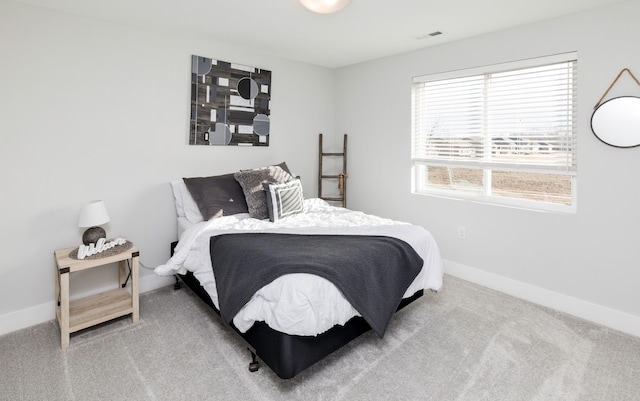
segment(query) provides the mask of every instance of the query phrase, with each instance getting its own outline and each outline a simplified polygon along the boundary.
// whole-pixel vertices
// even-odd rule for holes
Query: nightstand
[[[130,314],[135,325],[139,320],[139,251],[134,245],[117,254],[96,258],[74,259],[69,255],[78,248],[61,249],[54,252],[56,264],[55,279],[56,314],[61,336],[61,347],[66,349],[69,345],[70,333],[78,331],[112,319]],[[119,284],[118,288],[72,301],[69,300],[69,282],[71,273],[117,262],[119,266]],[[130,292],[125,288],[130,278]]]

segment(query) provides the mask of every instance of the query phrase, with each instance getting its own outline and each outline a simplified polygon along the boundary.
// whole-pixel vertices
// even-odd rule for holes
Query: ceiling
[[[550,19],[622,1],[618,0],[380,0],[354,0],[343,10],[335,14],[314,14],[294,0],[12,0],[16,2],[170,34],[196,36],[201,38],[243,47],[261,54],[279,57],[332,68],[340,67],[513,27]],[[437,36],[427,35],[436,31],[443,32]]]

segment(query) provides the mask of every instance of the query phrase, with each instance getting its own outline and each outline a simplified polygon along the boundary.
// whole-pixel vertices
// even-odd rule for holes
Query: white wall
[[[612,6],[558,19],[339,69],[336,78],[337,126],[350,134],[349,207],[422,225],[431,231],[438,241],[449,272],[613,327],[640,335],[640,253],[638,249],[640,213],[640,148],[620,149],[604,145],[590,132],[590,117],[594,106],[619,72],[626,67],[640,77],[640,55],[638,51],[640,1],[629,1]],[[576,215],[544,213],[410,194],[410,98],[412,77],[559,53],[578,50],[579,142],[578,203]],[[626,75],[608,96],[640,95],[640,88]],[[466,226],[467,239],[457,239],[457,226]]]
[[[291,169],[302,176],[305,192],[315,196],[317,167],[317,133],[332,132],[334,119],[333,70],[265,56],[252,51],[193,37],[176,37],[0,1],[0,171],[2,186],[0,249],[0,334],[54,318],[54,249],[79,245],[82,232],[76,225],[81,206],[92,199],[104,199],[112,221],[106,227],[108,235],[126,237],[138,245],[143,265],[155,267],[169,258],[169,243],[177,239],[175,213],[169,181],[180,177],[211,175],[286,161]],[[271,139],[268,148],[188,146],[187,142],[189,125],[190,65],[192,53],[272,70]],[[115,269],[108,267],[97,271],[74,273],[71,284],[72,296],[115,284]],[[143,290],[166,284],[147,269],[142,269],[141,285]]]

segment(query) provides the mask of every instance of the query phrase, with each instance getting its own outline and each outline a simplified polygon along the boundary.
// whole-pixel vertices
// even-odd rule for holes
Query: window
[[[577,62],[575,53],[571,53],[463,71],[414,78],[412,94],[412,176],[414,193],[436,194],[544,210],[575,211],[576,174],[577,170],[576,87]]]

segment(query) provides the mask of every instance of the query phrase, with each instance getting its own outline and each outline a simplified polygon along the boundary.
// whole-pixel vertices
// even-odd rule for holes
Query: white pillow
[[[172,190],[174,196],[176,211],[178,217],[185,217],[185,213],[183,203],[183,197],[180,188],[180,183],[184,184],[182,179],[176,180],[170,182]]]
[[[170,182],[173,190],[176,206],[176,210],[178,217],[185,217],[192,223],[196,223],[204,221],[201,213],[196,203],[187,188],[183,180],[179,179]]]

